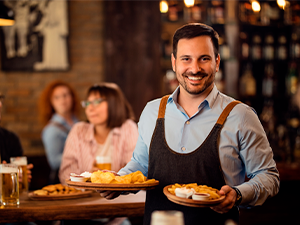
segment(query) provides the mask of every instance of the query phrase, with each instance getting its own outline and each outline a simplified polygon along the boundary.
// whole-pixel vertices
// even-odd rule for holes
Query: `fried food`
[[[103,172],[99,170],[100,171],[94,172],[91,176],[91,182],[94,183],[113,184],[136,184],[149,183],[153,183],[157,181],[155,179],[151,179],[147,180],[147,178],[143,175],[141,171],[137,171],[126,175],[120,176],[115,176],[113,173],[109,172]]]
[[[43,189],[35,190],[33,193],[37,195],[65,195],[82,192],[81,190],[78,190],[74,188],[66,186],[66,185],[59,184],[55,184],[53,185],[48,185],[42,188]]]
[[[219,191],[217,189],[210,187],[209,187],[206,185],[197,185],[197,183],[183,184],[182,185],[177,183],[171,186],[173,187],[169,188],[168,189],[168,190],[171,194],[175,195],[175,190],[176,188],[180,188],[184,187],[188,189],[195,189],[193,190],[197,193],[203,193],[210,194],[209,200],[212,200],[220,198]]]

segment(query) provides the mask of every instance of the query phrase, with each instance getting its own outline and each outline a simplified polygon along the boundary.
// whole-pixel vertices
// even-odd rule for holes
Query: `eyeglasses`
[[[81,101],[81,104],[83,108],[85,108],[89,106],[91,104],[94,106],[96,106],[103,102],[104,101],[106,101],[106,99],[101,98],[91,101]]]
[[[0,94],[0,101],[3,102],[5,98],[5,96]]]

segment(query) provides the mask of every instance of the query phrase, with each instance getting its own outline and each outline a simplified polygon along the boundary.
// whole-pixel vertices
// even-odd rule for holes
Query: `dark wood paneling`
[[[161,90],[162,78],[160,66],[160,37],[161,27],[159,5],[159,1],[105,1],[105,57],[104,61],[105,65],[105,77],[106,81],[114,82],[118,84],[124,92],[126,96],[133,107],[137,120],[145,105],[148,101],[161,96]]]

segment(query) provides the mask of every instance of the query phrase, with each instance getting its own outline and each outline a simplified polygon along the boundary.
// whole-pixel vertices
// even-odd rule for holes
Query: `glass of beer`
[[[0,181],[1,199],[1,203],[5,206],[15,206],[19,205],[19,192],[18,171],[18,166],[14,164],[0,164]]]
[[[111,157],[107,156],[96,156],[96,167],[100,169],[101,170],[111,170]]]
[[[28,183],[27,166],[27,157],[25,156],[21,156],[19,157],[11,157],[10,160],[11,163],[14,164],[18,165],[19,175],[19,192],[20,194],[24,192],[28,192]]]
[[[151,225],[184,225],[184,217],[182,212],[173,210],[165,211],[154,211],[151,216]]]

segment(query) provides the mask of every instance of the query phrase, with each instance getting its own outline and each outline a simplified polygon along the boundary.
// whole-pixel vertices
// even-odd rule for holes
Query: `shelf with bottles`
[[[200,0],[195,0],[193,4],[189,5],[188,1],[181,1],[167,0],[165,1],[161,1],[160,5],[160,9],[162,17],[162,23],[181,23],[198,22],[202,22],[210,25],[215,24],[225,24],[225,2],[221,0],[206,1]],[[165,7],[161,6],[164,5]]]
[[[300,25],[300,1],[286,1],[264,0],[258,1],[239,1],[239,19],[242,24],[249,24],[262,26],[279,25],[277,24],[286,25]]]

